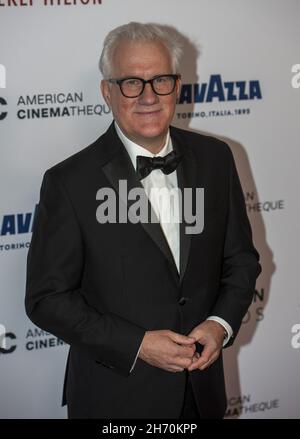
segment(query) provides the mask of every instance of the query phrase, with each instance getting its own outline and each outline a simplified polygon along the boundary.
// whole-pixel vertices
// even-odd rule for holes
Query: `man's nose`
[[[140,102],[146,104],[152,104],[158,102],[158,95],[154,92],[150,83],[146,83],[143,92],[140,96]]]

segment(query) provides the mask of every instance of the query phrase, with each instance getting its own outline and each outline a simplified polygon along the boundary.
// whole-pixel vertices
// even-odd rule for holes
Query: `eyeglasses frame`
[[[119,85],[122,95],[127,98],[136,98],[140,96],[141,96],[144,91],[145,87],[145,86],[148,82],[151,86],[152,91],[157,95],[162,96],[166,96],[171,94],[174,92],[176,85],[176,81],[177,81],[182,78],[180,74],[159,74],[161,75],[157,75],[152,78],[148,80],[139,77],[131,76],[126,77],[118,79],[111,78],[107,80],[110,83]],[[137,79],[143,82],[143,86],[140,93],[138,95],[134,96],[129,96],[125,95],[122,89],[122,83],[129,79]],[[172,77],[174,80],[174,85],[172,90],[168,93],[158,93],[154,90],[153,81],[158,78],[161,77]]]

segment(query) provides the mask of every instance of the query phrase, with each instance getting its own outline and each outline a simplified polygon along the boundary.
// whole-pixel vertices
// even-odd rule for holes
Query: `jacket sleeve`
[[[31,245],[28,253],[25,307],[28,316],[36,325],[53,334],[67,343],[81,347],[87,350],[94,360],[108,367],[125,376],[129,373],[146,330],[115,314],[99,312],[87,303],[81,283],[84,266],[84,244],[78,220],[70,199],[63,185],[55,173],[50,170],[45,173],[41,189],[40,200],[34,224]]]
[[[253,244],[251,227],[248,219],[244,197],[232,153],[228,147],[229,157],[229,181],[227,223],[224,246],[223,259],[223,264],[218,299],[211,313],[222,318],[229,323],[233,331],[233,334],[226,347],[230,346],[233,342],[241,325],[244,316],[252,301],[255,288],[256,279],[261,271],[259,260],[259,256]]]

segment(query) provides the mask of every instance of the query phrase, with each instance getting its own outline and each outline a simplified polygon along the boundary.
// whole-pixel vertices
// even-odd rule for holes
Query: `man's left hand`
[[[224,327],[219,323],[215,321],[211,320],[207,320],[195,327],[188,335],[188,336],[192,337],[199,343],[204,346],[201,355],[196,351],[193,358],[193,362],[188,368],[189,372],[196,369],[204,370],[216,361],[220,354],[223,345],[224,337]]]

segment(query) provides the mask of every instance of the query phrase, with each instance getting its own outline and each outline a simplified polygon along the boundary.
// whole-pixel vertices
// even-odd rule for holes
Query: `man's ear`
[[[107,105],[111,108],[110,101],[111,103],[110,92],[110,87],[108,81],[104,80],[101,80],[101,82],[100,86],[102,95]]]

